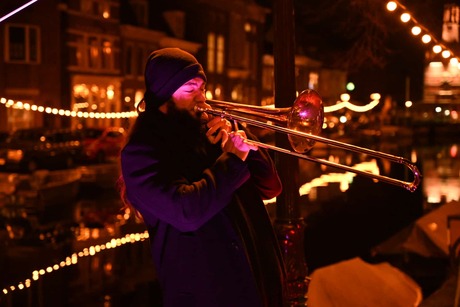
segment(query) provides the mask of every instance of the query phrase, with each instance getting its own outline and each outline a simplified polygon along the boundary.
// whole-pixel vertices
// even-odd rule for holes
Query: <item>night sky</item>
[[[386,1],[364,0],[294,0],[296,23],[296,48],[299,52],[315,59],[321,60],[324,66],[334,68],[341,68],[349,71],[349,81],[353,81],[356,85],[355,91],[351,93],[353,99],[367,103],[372,92],[379,92],[384,97],[389,95],[399,104],[403,104],[406,97],[415,102],[422,100],[423,88],[424,56],[429,49],[421,42],[419,37],[415,37],[409,32],[411,27],[399,21],[399,14],[388,12],[386,8]],[[441,40],[443,9],[445,3],[459,3],[445,0],[408,0],[399,2],[406,7],[419,23],[428,29],[437,39]],[[363,53],[351,52],[353,46],[371,31],[374,36],[368,50]],[[258,0],[259,4],[269,7],[273,7],[273,0]],[[340,67],[342,59],[348,58],[352,64],[347,67]],[[368,53],[372,53],[374,57],[368,57]],[[271,23],[271,16],[267,21]]]

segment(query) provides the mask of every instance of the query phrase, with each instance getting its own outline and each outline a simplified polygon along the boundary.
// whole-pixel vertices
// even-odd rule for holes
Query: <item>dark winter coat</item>
[[[219,145],[212,145],[200,134],[155,110],[139,116],[130,138],[121,155],[122,169],[128,200],[141,214],[149,230],[152,254],[163,293],[164,306],[233,307],[282,306],[285,274],[280,251],[269,217],[262,201],[277,196],[281,190],[281,184],[272,161],[265,150],[251,151],[245,163],[232,153],[222,153]]]

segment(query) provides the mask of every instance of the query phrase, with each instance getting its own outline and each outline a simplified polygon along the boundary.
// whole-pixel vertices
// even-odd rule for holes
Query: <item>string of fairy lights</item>
[[[45,275],[55,272],[63,268],[77,264],[80,258],[84,257],[93,256],[103,251],[116,248],[129,243],[131,244],[143,241],[149,238],[148,230],[142,233],[132,233],[119,238],[113,238],[104,244],[95,245],[85,248],[79,252],[75,252],[61,261],[50,265],[45,268],[37,269],[32,272],[31,277],[19,282],[15,285],[11,285],[2,289],[1,294],[3,295],[7,295],[17,291],[23,290],[31,287],[33,282],[36,282]]]
[[[439,40],[424,26],[413,16],[407,8],[398,1],[389,1],[386,5],[387,10],[392,13],[399,13],[400,21],[410,27],[411,34],[420,38],[423,44],[427,45],[431,45],[432,51],[436,54],[441,54],[442,58],[449,59],[458,63],[459,59],[452,50]]]
[[[148,239],[149,235],[147,231],[143,233],[132,233],[120,238],[113,238],[104,244],[96,245],[85,248],[79,252],[74,253],[61,261],[44,268],[33,271],[31,277],[2,289],[1,294],[7,295],[13,292],[23,290],[31,287],[32,283],[37,281],[45,275],[66,267],[77,264],[80,258],[84,257],[93,256],[105,250],[116,248],[129,243],[134,243]],[[137,111],[119,112],[94,112],[76,111],[33,104],[26,103],[16,100],[0,97],[0,104],[7,108],[11,108],[50,114],[61,116],[84,118],[108,119],[113,118],[130,118],[138,116]],[[411,26],[411,33],[415,36],[419,36],[424,44],[432,44],[432,51],[437,54],[441,54],[444,58],[459,62],[452,50],[442,43],[425,27],[412,16],[407,8],[398,1],[389,1],[386,5],[387,10],[393,13],[400,13],[400,20],[404,23]],[[358,106],[349,102],[349,98],[345,97],[335,105],[325,107],[325,112],[333,112],[343,108],[347,108],[357,112],[364,112],[370,110],[378,104],[380,97],[373,99],[367,106]],[[310,190],[312,186],[303,186],[300,190]],[[11,15],[3,16],[0,21],[2,21]],[[36,1],[30,1],[30,4]]]
[[[114,118],[129,118],[137,116],[137,111],[119,112],[96,112],[78,111],[70,110],[48,107],[40,105],[25,103],[21,101],[0,97],[0,104],[1,104],[8,108],[12,107],[11,108],[50,114],[62,116],[74,117],[85,118],[107,119]]]
[[[453,61],[459,62],[453,51],[440,41],[410,13],[408,9],[398,1],[389,1],[386,5],[387,11],[394,13],[400,13],[400,20],[405,24],[411,27],[411,33],[415,36],[421,36],[421,41],[425,44],[432,44],[433,53],[440,54],[447,59],[449,58]],[[44,113],[62,116],[84,118],[108,119],[115,118],[132,118],[138,116],[137,111],[117,112],[95,112],[68,110],[46,106],[26,103],[17,100],[0,97],[0,104],[11,108]],[[337,111],[342,108],[347,108],[357,112],[365,112],[375,107],[379,100],[373,99],[371,103],[366,106],[357,106],[352,104],[348,101],[340,101],[335,105],[329,106],[325,106],[324,111],[325,113]],[[36,1],[30,1],[29,5]],[[2,17],[5,19],[11,15]]]
[[[0,98],[0,104],[8,108],[11,108],[57,115],[84,118],[108,119],[113,118],[128,118],[137,117],[138,115],[137,111],[119,112],[112,112],[108,113],[100,112],[94,112],[74,111],[62,109],[47,107],[39,105],[24,103],[23,102],[4,98]],[[355,105],[349,101],[349,95],[345,93],[348,97],[342,95],[341,100],[334,105],[324,107],[324,112],[327,113],[334,112],[345,108],[357,112],[365,112],[375,107],[379,102],[380,96],[374,98],[368,105]]]

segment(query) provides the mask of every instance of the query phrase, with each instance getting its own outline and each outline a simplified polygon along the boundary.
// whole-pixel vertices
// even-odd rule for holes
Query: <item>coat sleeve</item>
[[[251,179],[257,188],[263,200],[264,199],[269,199],[273,198],[277,196],[281,193],[282,189],[282,184],[277,172],[275,165],[273,161],[268,153],[265,149],[260,148],[256,151],[251,151],[246,161],[247,161],[251,176]]]
[[[252,181],[255,185],[263,199],[270,199],[279,195],[282,191],[282,184],[277,171],[276,166],[267,149],[260,148],[256,151],[252,151],[250,152],[246,161],[248,163],[248,167],[250,171]],[[259,141],[257,137],[247,128],[240,126],[246,133],[249,139]]]
[[[236,189],[249,179],[250,175],[248,165],[232,154],[224,153],[217,159],[213,166],[203,171],[201,178],[195,181],[191,182],[184,178],[169,178],[170,174],[165,174],[168,169],[161,165],[158,156],[152,148],[144,145],[138,145],[128,144],[121,153],[121,169],[126,188],[126,194],[129,201],[141,214],[145,222],[150,225],[155,225],[157,221],[161,220],[184,232],[197,230],[217,213],[229,204]]]

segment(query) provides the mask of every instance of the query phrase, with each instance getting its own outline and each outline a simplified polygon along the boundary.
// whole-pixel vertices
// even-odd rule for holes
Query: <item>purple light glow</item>
[[[0,18],[0,22],[1,22],[13,15],[27,7],[37,1],[39,0],[32,0],[18,8],[7,14]]]

